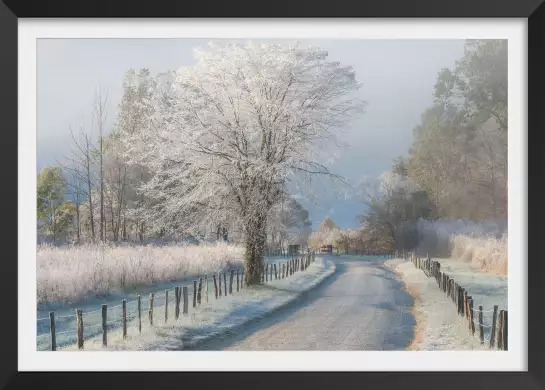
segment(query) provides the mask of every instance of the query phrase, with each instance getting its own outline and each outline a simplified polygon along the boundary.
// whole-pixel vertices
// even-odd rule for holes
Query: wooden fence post
[[[183,314],[188,314],[188,288],[187,286],[183,286],[182,288],[183,302]]]
[[[197,307],[196,306],[197,300],[197,282],[195,279],[193,282],[193,308]]]
[[[218,273],[219,285],[219,297],[223,296],[222,295],[222,282],[221,273]]]
[[[142,296],[138,295],[137,300],[138,319],[138,328],[140,334],[141,332],[141,297]]]
[[[459,308],[459,312],[458,314],[462,316],[464,315],[464,303],[463,301],[464,299],[463,289],[460,285],[459,287],[459,297],[458,297],[460,301]]]
[[[471,300],[469,302],[469,306],[471,325],[471,331],[473,335],[475,334],[475,330],[474,313],[473,309],[474,307],[473,299],[471,297]]]
[[[82,314],[82,310],[80,309],[76,309],[76,316],[77,336],[77,344],[79,349],[83,349],[84,345],[83,334],[84,336],[84,328]]]
[[[467,296],[466,299],[467,313],[468,313],[466,319],[468,327],[468,328],[471,332],[472,326],[473,313],[472,310],[470,308],[470,303],[472,300],[472,296]]]
[[[180,304],[179,295],[179,287],[177,286],[175,286],[175,319],[178,320],[179,316],[179,302]]]
[[[503,338],[502,332],[503,330],[503,316],[504,310],[500,310],[498,318],[497,340],[497,348],[501,350],[503,349],[503,344],[502,346]]]
[[[231,294],[232,296],[233,290],[233,285],[234,275],[234,271],[232,268],[230,271],[230,277],[229,290],[229,294]]]
[[[236,291],[239,292],[239,270],[237,267],[236,274]]]
[[[508,312],[506,309],[503,313],[503,317],[502,324],[503,328],[502,333],[502,344],[503,350],[508,350],[508,320],[507,315],[508,317]]]
[[[198,289],[197,294],[197,301],[198,305],[201,305],[202,299],[202,277],[199,277]]]
[[[268,273],[269,265],[270,264],[266,263],[265,268],[264,275],[265,273],[264,278],[265,276],[265,282],[269,281],[268,280]]]
[[[123,299],[122,302],[122,331],[123,339],[126,339],[127,331],[127,327],[126,308],[126,299]]]
[[[224,281],[224,292],[225,294],[223,295],[227,296],[228,295],[227,290],[227,277],[225,272],[223,273]]]
[[[270,281],[274,280],[273,279],[273,265],[271,262],[270,267]]]
[[[462,300],[463,315],[467,321],[468,317],[469,319],[468,299],[468,296],[466,291],[463,291]]]
[[[168,319],[168,290],[165,290],[165,324],[167,323]]]
[[[208,303],[209,289],[209,285],[207,275],[204,276],[205,286],[205,303]]]
[[[50,333],[51,347],[51,351],[56,351],[56,334],[55,325],[54,312],[49,312],[49,317]]]
[[[484,345],[484,336],[483,317],[483,309],[482,305],[479,305],[479,333],[481,344],[482,345]]]
[[[213,278],[214,290],[215,298],[218,299],[218,286],[216,276],[214,273]]]
[[[243,289],[244,281],[244,268],[242,268],[241,271],[241,278],[240,287],[241,291]]]
[[[101,305],[102,323],[102,342],[104,347],[108,346],[107,345],[107,307],[106,303]]]
[[[149,304],[148,313],[150,326],[153,326],[153,306],[154,294],[152,293],[150,293],[149,298]]]
[[[182,303],[183,295],[183,286],[179,286],[178,289],[179,299],[179,305],[181,309],[178,310],[181,310],[183,313],[183,301]]]
[[[466,302],[467,304],[467,291],[463,288],[462,287],[463,297],[463,312],[462,314],[466,319],[468,315],[468,308]]]
[[[497,314],[498,306],[496,305],[494,305],[493,311],[492,324],[490,336],[490,342],[489,347],[492,348],[494,347],[495,343],[496,328]]]
[[[462,289],[460,285],[458,285],[457,292],[458,309],[458,313],[460,316],[463,312],[463,298]]]
[[[278,280],[277,263],[274,263],[274,268],[275,280]]]

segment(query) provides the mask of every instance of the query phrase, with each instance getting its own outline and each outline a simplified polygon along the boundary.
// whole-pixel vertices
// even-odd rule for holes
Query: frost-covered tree
[[[383,172],[376,181],[364,181],[360,186],[360,194],[362,201],[368,208],[359,217],[360,222],[365,225],[365,235],[369,243],[375,241],[374,247],[391,250],[398,249],[410,249],[417,244],[417,240],[415,224],[419,218],[432,218],[433,206],[426,192],[421,190],[409,177],[392,172]]]
[[[360,236],[360,232],[358,230],[350,229],[339,232],[338,237],[335,243],[337,246],[343,250],[346,255],[351,251],[355,251],[356,249],[358,240]]]
[[[340,237],[341,231],[332,219],[328,215],[321,223],[316,230],[310,235],[309,240],[309,246],[317,251],[322,245],[334,245]]]
[[[309,212],[298,202],[294,198],[289,198],[285,200],[277,203],[270,211],[268,219],[268,246],[274,250],[278,250],[290,244],[297,244],[302,246],[306,246],[308,238],[312,231],[311,227],[312,223],[309,218]]]
[[[430,195],[437,207],[439,216],[446,218],[459,218],[477,220],[505,218],[507,214],[507,164],[508,116],[507,40],[467,40],[464,55],[452,69],[444,69],[439,72],[434,90],[436,100],[432,106],[423,112],[420,123],[414,130],[415,137],[406,166],[409,176]]]
[[[148,126],[127,136],[128,154],[134,162],[143,164],[151,170],[152,178],[142,189],[156,204],[147,209],[146,222],[158,226],[171,226],[170,221],[177,220],[176,228],[187,231],[215,231],[218,221],[226,220],[240,227],[245,247],[245,282],[252,285],[260,282],[259,273],[263,260],[269,210],[285,195],[287,181],[296,174],[303,181],[313,175],[331,175],[323,157],[337,134],[361,109],[361,104],[352,94],[359,86],[353,69],[327,60],[327,52],[317,47],[302,48],[298,45],[211,43],[208,49],[196,50],[196,65],[160,77],[148,104],[154,110],[149,117]]]

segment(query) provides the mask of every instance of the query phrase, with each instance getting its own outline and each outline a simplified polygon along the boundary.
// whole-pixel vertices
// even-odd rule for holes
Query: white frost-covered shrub
[[[421,256],[452,257],[470,263],[483,270],[500,274],[507,274],[508,254],[507,248],[508,236],[506,221],[485,221],[479,222],[460,220],[444,220],[436,221],[418,220],[417,225],[419,240],[417,251]]]
[[[162,246],[129,246],[91,245],[56,247],[45,245],[37,246],[37,303],[71,303],[89,297],[104,296],[111,292],[133,287],[178,280],[186,277],[212,273],[234,265],[242,266],[242,258],[243,248],[223,243],[204,245]]]

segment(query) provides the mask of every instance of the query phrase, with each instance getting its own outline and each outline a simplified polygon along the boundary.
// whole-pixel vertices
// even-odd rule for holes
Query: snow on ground
[[[481,346],[478,337],[478,326],[476,326],[476,332],[473,336],[464,317],[457,314],[455,303],[440,290],[434,278],[429,278],[422,270],[415,268],[411,261],[399,259],[392,259],[385,262],[385,265],[391,268],[404,280],[408,292],[415,297],[415,306],[413,310],[417,322],[416,337],[410,349],[419,350],[488,350],[488,343],[491,328],[484,327],[485,346]],[[499,304],[499,310],[507,308],[501,302],[507,302],[507,279],[481,272],[471,268],[469,264],[455,260],[433,259],[441,262],[441,270],[448,274],[464,287],[469,290],[468,295],[472,295],[475,299],[475,309],[482,302],[484,311],[493,310],[493,304]],[[484,312],[483,317],[485,326],[491,325],[492,312]]]
[[[111,291],[103,296],[88,296],[75,302],[62,304],[58,303],[38,304],[37,309],[37,350],[46,350],[50,348],[50,334],[48,312],[54,310],[57,336],[56,340],[58,347],[63,347],[76,342],[76,320],[75,313],[76,309],[82,309],[84,324],[90,325],[86,330],[86,334],[97,335],[102,333],[101,323],[102,319],[101,305],[106,304],[108,308],[108,320],[112,329],[121,328],[121,303],[124,298],[127,302],[127,316],[137,310],[137,297],[141,294],[141,309],[143,313],[148,311],[148,298],[151,292],[155,294],[154,307],[161,303],[164,307],[165,290],[169,290],[169,304],[173,310],[175,302],[174,287],[184,285],[189,286],[189,299],[192,303],[192,282],[199,276],[194,273],[181,278],[167,282],[144,285],[124,289],[124,291]],[[272,256],[265,259],[266,263],[275,263],[279,265],[291,258],[284,256]],[[209,275],[209,293],[213,295],[213,280]],[[217,265],[221,271],[226,270],[225,264]],[[232,248],[227,247],[226,253]],[[203,290],[207,287],[203,286]]]
[[[508,294],[508,276],[490,274],[476,267],[470,263],[464,262],[457,259],[432,259],[441,262],[441,271],[447,274],[468,291],[468,295],[471,295],[474,301],[474,306],[483,305],[483,310],[492,310],[494,305],[498,305],[498,310],[507,310]]]
[[[154,326],[150,328],[147,313],[147,306],[142,308],[142,334],[138,333],[137,322],[134,302],[127,305],[127,314],[130,320],[127,327],[127,339],[123,341],[118,319],[113,325],[117,327],[108,333],[108,350],[179,350],[188,347],[195,347],[198,343],[206,341],[221,334],[233,331],[237,328],[269,313],[295,300],[301,293],[310,289],[335,272],[334,263],[317,256],[315,261],[305,271],[296,273],[285,279],[271,281],[264,285],[244,289],[238,294],[234,288],[233,295],[224,296],[215,301],[211,280],[209,303],[204,303],[194,311],[192,307],[192,297],[189,298],[189,315],[180,314],[178,321],[174,321],[174,304],[169,302],[169,321],[165,325],[164,316],[164,295],[154,301]],[[103,350],[101,329],[99,323],[96,327],[96,332],[85,338],[84,350]],[[62,350],[73,350],[78,348],[72,344]],[[88,326],[83,333],[87,334]]]

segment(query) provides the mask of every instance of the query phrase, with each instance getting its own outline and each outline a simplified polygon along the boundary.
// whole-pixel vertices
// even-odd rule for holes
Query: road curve
[[[410,312],[414,300],[404,290],[403,285],[388,268],[383,266],[383,259],[348,256],[327,256],[336,263],[336,272],[319,286],[305,294],[294,303],[262,319],[249,324],[238,331],[221,339],[216,339],[199,346],[198,350],[372,350],[402,350],[407,348],[413,338],[415,321]]]

